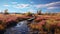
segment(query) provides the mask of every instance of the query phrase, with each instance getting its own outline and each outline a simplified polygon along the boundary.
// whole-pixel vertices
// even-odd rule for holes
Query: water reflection
[[[3,34],[28,34],[28,29],[29,29],[27,25],[28,21],[27,23],[27,20],[19,22],[16,26],[15,26],[5,30],[7,31]]]

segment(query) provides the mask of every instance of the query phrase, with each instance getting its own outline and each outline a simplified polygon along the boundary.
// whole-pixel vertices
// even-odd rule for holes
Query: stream
[[[26,20],[24,21],[19,22],[16,26],[6,29],[6,32],[3,34],[28,34],[30,32],[28,31],[29,29],[27,25],[28,21]]]

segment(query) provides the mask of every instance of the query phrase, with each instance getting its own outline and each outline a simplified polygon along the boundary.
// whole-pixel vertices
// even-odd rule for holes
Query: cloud
[[[47,7],[49,9],[60,8],[60,1],[56,2],[54,2],[46,4],[40,4],[34,6],[37,8],[46,8]]]
[[[31,1],[30,3],[34,4],[32,3],[35,3]]]
[[[58,9],[60,7],[49,7],[46,9]]]
[[[28,11],[33,13],[37,13],[35,11],[37,10],[29,9]]]
[[[12,2],[12,4],[17,4],[17,2]]]
[[[37,8],[41,8],[46,7],[45,4],[39,4],[34,6]]]
[[[27,8],[31,5],[28,4],[17,4],[15,8]]]
[[[19,9],[31,8],[37,9],[38,7],[38,9],[41,8],[51,9],[55,9],[60,8],[60,1],[56,2],[55,2],[44,4],[17,4],[13,5],[13,8],[21,8]],[[5,6],[10,6],[6,4]],[[15,3],[17,2],[12,2]],[[31,3],[33,3],[32,1]],[[33,11],[32,9],[31,11]]]
[[[60,1],[56,2],[54,2],[46,4],[45,5],[45,6],[50,7],[60,7]]]
[[[10,5],[7,4],[2,5],[8,7]]]

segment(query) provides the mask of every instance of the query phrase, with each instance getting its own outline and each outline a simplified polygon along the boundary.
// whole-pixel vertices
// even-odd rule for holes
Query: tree
[[[38,10],[37,13],[39,15],[41,15],[41,10]]]
[[[4,14],[9,14],[8,11],[8,9],[6,9],[5,11],[4,9]]]
[[[32,16],[32,13],[31,12],[27,12],[26,15],[28,16]]]

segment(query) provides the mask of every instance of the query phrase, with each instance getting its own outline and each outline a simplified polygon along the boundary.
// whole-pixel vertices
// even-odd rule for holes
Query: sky
[[[30,12],[35,13],[39,10],[42,10],[43,13],[48,12],[60,12],[60,0],[0,0],[0,12],[4,12],[5,9],[8,9],[8,12],[12,13],[16,12],[17,13],[21,13]]]

